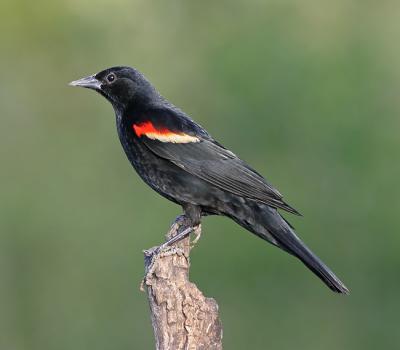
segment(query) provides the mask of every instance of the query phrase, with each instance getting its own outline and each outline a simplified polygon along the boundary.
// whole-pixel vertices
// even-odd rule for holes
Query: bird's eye
[[[109,83],[112,83],[116,78],[115,74],[111,73],[112,74],[109,74],[106,78]]]

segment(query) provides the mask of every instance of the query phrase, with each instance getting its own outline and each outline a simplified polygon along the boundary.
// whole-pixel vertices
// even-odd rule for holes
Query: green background
[[[1,0],[0,8],[0,46],[0,350],[152,349],[154,345],[145,295],[138,290],[143,273],[143,249],[159,244],[180,208],[160,197],[141,182],[126,159],[118,141],[112,107],[96,93],[66,86],[70,81],[114,65],[131,65],[142,71],[168,99],[188,113],[220,141],[265,175],[305,217],[288,217],[306,243],[341,277],[353,292],[348,297],[334,295],[298,261],[252,235],[226,218],[213,217],[203,220],[203,237],[192,253],[191,279],[209,296],[215,297],[220,306],[226,349],[397,349],[400,345],[400,267],[399,178],[400,3],[395,1],[294,1],[160,1]]]

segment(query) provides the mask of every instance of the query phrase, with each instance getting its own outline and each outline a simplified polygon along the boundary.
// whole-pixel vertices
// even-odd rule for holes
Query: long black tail
[[[299,259],[313,272],[334,292],[345,294],[349,294],[349,290],[340,280],[314,253],[299,239],[290,225],[280,215],[276,210],[270,207],[262,205],[258,209],[255,219],[257,222],[249,228],[248,221],[246,226],[259,236],[264,239],[276,245]]]

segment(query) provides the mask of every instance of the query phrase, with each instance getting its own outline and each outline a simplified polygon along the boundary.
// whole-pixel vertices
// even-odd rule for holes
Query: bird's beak
[[[71,86],[75,86],[87,88],[96,90],[100,90],[101,88],[101,83],[100,81],[96,79],[94,75],[93,75],[77,80],[73,81],[68,84]]]

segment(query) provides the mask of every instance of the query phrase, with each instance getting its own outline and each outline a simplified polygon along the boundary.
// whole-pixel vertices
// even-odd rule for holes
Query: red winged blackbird
[[[117,128],[120,141],[129,160],[141,178],[152,188],[166,198],[182,206],[190,225],[182,234],[187,234],[200,223],[201,217],[207,215],[222,215],[230,218],[249,231],[298,258],[326,284],[334,292],[348,294],[348,289],[335,275],[296,235],[293,228],[279,213],[277,209],[282,209],[290,213],[299,214],[296,210],[283,201],[281,194],[256,171],[230,151],[217,142],[208,132],[184,113],[165,99],[139,71],[128,67],[113,67],[93,75],[70,83],[70,85],[93,89],[105,97],[112,105],[115,111]]]

